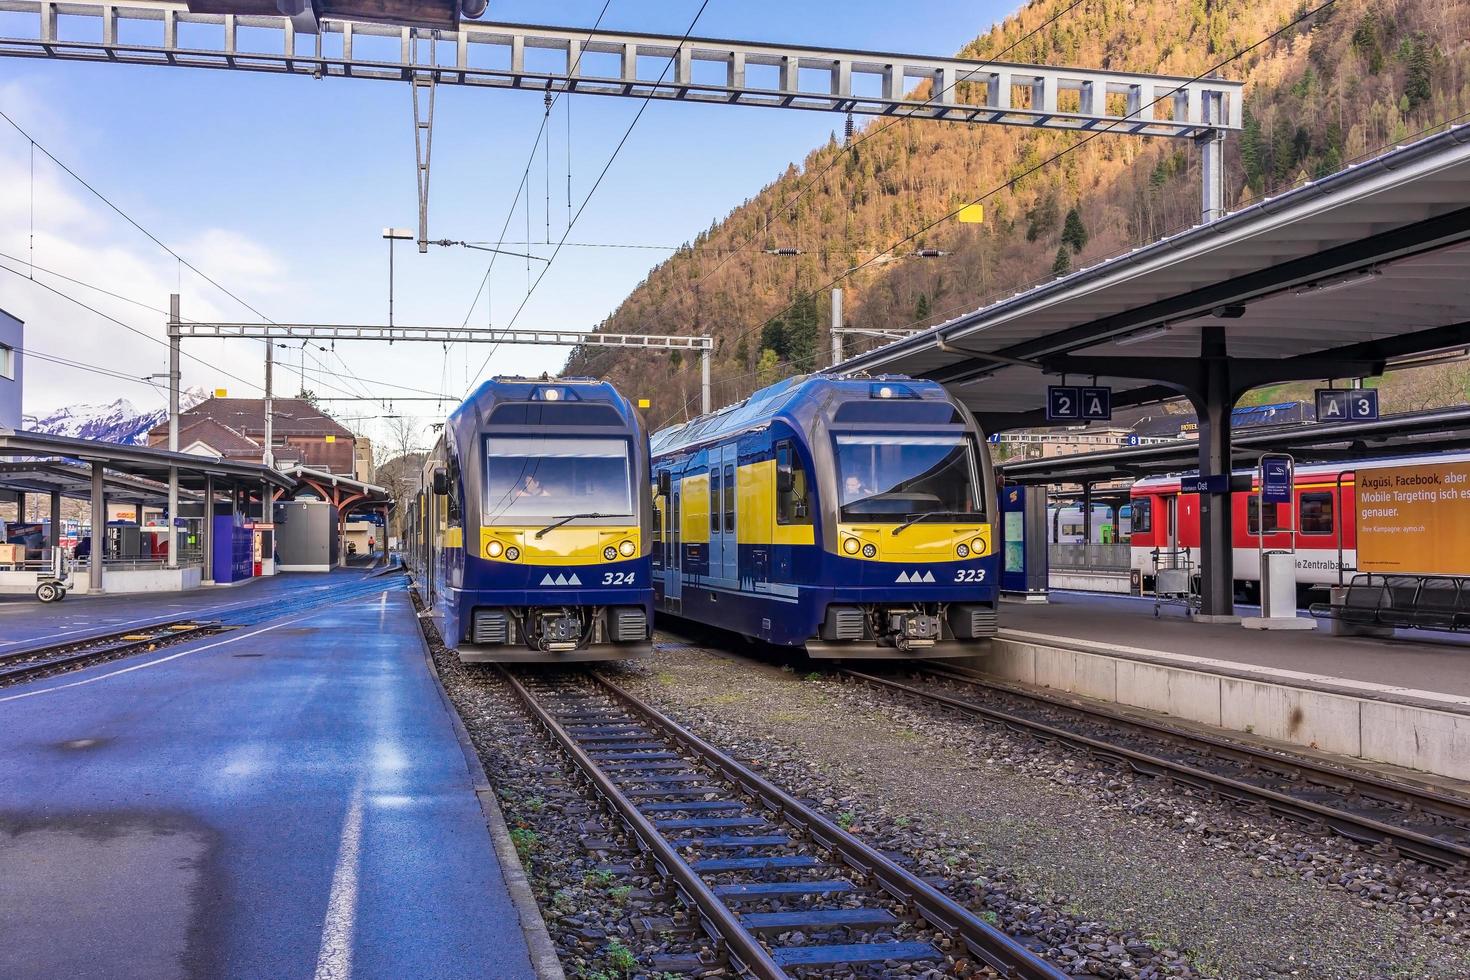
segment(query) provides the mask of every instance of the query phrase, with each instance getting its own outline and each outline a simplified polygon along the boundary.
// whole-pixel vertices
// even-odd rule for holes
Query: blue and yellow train
[[[624,659],[649,653],[654,612],[650,562],[652,511],[648,439],[635,410],[610,384],[582,379],[537,380],[498,378],[483,384],[451,415],[425,465],[424,488],[408,507],[405,547],[415,584],[446,640],[464,662],[574,662]]]
[[[867,658],[965,655],[995,632],[998,583],[995,485],[982,434],[971,414],[938,383],[897,377],[851,379],[805,376],[782,381],[727,409],[657,433],[652,438],[656,513],[652,556],[656,604],[661,611],[780,645],[804,646],[812,657]]]

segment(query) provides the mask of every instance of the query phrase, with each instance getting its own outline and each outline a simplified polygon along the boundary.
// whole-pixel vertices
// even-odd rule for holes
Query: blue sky
[[[409,88],[397,83],[0,59],[0,107],[152,232],[269,317],[280,322],[386,322],[387,275],[382,227],[417,222]],[[840,115],[654,103],[648,109],[571,235],[573,241],[676,244],[690,239],[843,125]],[[162,308],[181,282],[185,317],[247,321],[256,317],[192,275],[39,155],[32,184],[27,142],[0,122],[0,253],[25,258],[31,239],[30,199],[35,191],[35,264]],[[458,90],[444,85],[438,92],[429,235],[466,240],[497,239],[544,110],[539,95]],[[928,54],[951,54],[1015,6],[1011,2],[829,3],[711,0],[694,34]],[[166,369],[164,349],[9,273],[0,272],[0,306],[28,322],[27,346],[138,376]],[[565,248],[523,312],[516,326],[586,329],[611,312],[663,253]],[[397,253],[397,323],[460,325],[485,268],[485,254],[439,248],[422,257],[409,244]],[[336,351],[376,396],[394,391],[379,381],[458,396],[467,381],[463,351],[359,344]],[[579,204],[641,103],[586,95],[571,100],[573,204]],[[32,359],[28,366],[27,411],[127,396],[142,408],[161,403],[158,389]],[[185,359],[184,383],[251,395],[262,374],[260,342],[199,342],[185,348],[214,366]],[[612,0],[603,24],[608,28],[683,34],[699,2]],[[603,3],[492,0],[488,19],[583,27],[592,25]],[[558,239],[566,221],[566,118],[559,104],[550,129],[551,236]],[[500,327],[526,294],[525,262],[500,260],[492,280],[493,322]],[[37,272],[36,276],[161,339],[160,316]],[[535,373],[560,367],[564,349],[507,347],[496,354],[490,373]],[[546,236],[546,171],[538,154],[530,187],[532,239]],[[287,365],[277,389],[295,391],[300,352],[277,352]],[[340,402],[331,409],[341,415],[370,415],[382,408]],[[431,418],[438,406],[404,404],[397,411]],[[507,239],[524,240],[525,219],[517,209]],[[307,387],[358,386],[307,374]],[[469,322],[487,322],[483,298]],[[337,358],[316,352],[334,371],[344,370]]]

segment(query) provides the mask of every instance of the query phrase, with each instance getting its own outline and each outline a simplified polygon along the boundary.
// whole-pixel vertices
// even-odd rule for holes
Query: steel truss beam
[[[388,341],[397,342],[522,344],[537,345],[636,348],[666,350],[713,350],[714,342],[711,336],[696,336],[590,333],[568,330],[501,330],[471,327],[299,324],[260,323],[214,323],[180,322],[168,324],[168,335],[172,338],[256,339],[283,341],[297,339]]]
[[[287,17],[191,13],[184,3],[144,0],[116,3],[36,0],[0,0],[0,10],[33,15],[34,31],[23,36],[0,35],[0,55],[404,81],[427,79],[442,84],[771,107],[1076,131],[1103,130],[1133,135],[1190,138],[1242,127],[1242,82],[744,42],[465,21],[457,31],[435,31],[337,19],[321,20],[308,41]],[[446,57],[435,65],[416,57],[414,39],[433,36]],[[904,97],[912,83],[932,81],[932,102]]]

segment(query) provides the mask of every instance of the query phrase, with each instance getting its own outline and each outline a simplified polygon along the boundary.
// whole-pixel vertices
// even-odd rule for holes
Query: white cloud
[[[236,320],[243,313],[227,296],[180,267],[176,261],[38,152],[32,169],[29,143],[10,130],[11,138],[0,139],[0,262],[12,271],[0,271],[0,307],[26,322],[26,347],[135,377],[167,371],[167,352],[165,342],[164,320],[170,292],[180,292],[185,317],[202,320]],[[190,262],[242,297],[278,293],[288,287],[287,265],[267,247],[234,230],[205,227],[172,246]],[[127,397],[142,405],[156,404],[162,397],[157,388],[34,358],[25,363],[25,411],[43,411],[65,405]],[[262,373],[256,358],[231,357],[220,343],[195,342],[187,347],[182,365],[183,385],[226,386],[245,394],[251,388],[225,372],[258,384]],[[23,84],[0,85],[0,106],[30,129],[29,119],[39,119],[41,101]],[[144,333],[143,337],[57,294],[62,293]],[[58,114],[46,113],[45,135],[49,144]],[[105,294],[103,290],[149,305],[154,311]],[[212,363],[212,368],[188,357],[189,353]]]

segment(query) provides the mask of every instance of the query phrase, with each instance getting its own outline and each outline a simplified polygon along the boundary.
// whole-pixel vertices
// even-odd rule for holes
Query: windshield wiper
[[[578,513],[559,518],[549,525],[539,530],[534,536],[538,540],[551,531],[562,526],[575,519],[588,518],[609,518],[621,515],[615,515],[599,513]]]
[[[896,536],[909,527],[925,518],[937,516],[952,517],[964,517],[966,512],[950,511],[931,511],[906,515],[905,521],[893,530],[892,535]]]

